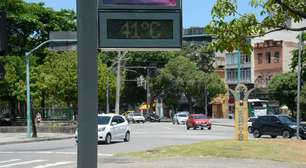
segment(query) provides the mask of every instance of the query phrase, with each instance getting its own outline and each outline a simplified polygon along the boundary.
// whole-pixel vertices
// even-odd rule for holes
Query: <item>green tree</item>
[[[196,62],[197,66],[201,70],[204,72],[213,72],[214,68],[213,66],[214,60],[214,54],[209,48],[209,43],[205,42],[188,42],[184,43],[182,51],[181,50],[182,55],[183,55],[189,58],[194,62]]]
[[[24,55],[24,52],[30,49],[44,41],[48,40],[50,31],[72,31],[76,30],[76,13],[72,10],[64,10],[56,11],[51,8],[45,7],[43,3],[28,3],[23,0],[0,0],[0,11],[4,11],[7,13],[8,27],[8,33],[9,37],[8,42],[8,53],[12,55]]]
[[[178,106],[181,96],[184,95],[188,101],[189,107],[189,111],[193,112],[193,106],[195,105],[202,106],[204,102],[204,92],[206,88],[210,94],[210,98],[213,98],[219,94],[224,93],[225,89],[225,85],[217,75],[213,73],[205,73],[200,70],[195,63],[188,58],[181,56],[172,59],[160,70],[160,74],[156,77],[155,82],[155,87],[157,91],[163,95],[167,104],[172,106],[174,109]]]
[[[206,90],[208,94],[207,96],[208,102],[221,94],[224,94],[226,91],[225,84],[224,82],[217,74],[213,73],[201,73],[200,77],[199,75],[198,77],[195,92],[194,94],[195,96],[196,103],[198,107],[204,107],[205,97],[205,90]]]
[[[288,21],[300,22],[302,19],[306,19],[306,1],[302,0],[249,0],[249,4],[258,12],[254,13],[240,13],[238,7],[238,0],[217,0],[212,10],[212,20],[208,27],[207,25],[206,31],[214,35],[216,39],[212,44],[213,48],[217,49],[221,51],[225,51],[231,52],[239,48],[241,50],[245,53],[250,53],[252,49],[251,45],[248,41],[248,38],[250,38],[264,35],[271,32],[283,30],[298,31],[306,30],[306,26],[304,24],[302,27],[294,28],[288,26]]]
[[[281,74],[274,77],[272,79],[269,83],[268,86],[269,95],[275,100],[279,101],[280,105],[284,105],[288,106],[291,111],[296,111],[296,98],[297,92],[296,94],[297,86],[297,77],[295,73],[283,73],[285,74]]]

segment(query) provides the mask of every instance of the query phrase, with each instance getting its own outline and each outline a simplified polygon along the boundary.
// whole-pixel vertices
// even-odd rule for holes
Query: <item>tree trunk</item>
[[[187,98],[189,109],[189,113],[192,113],[193,111],[192,103],[192,99],[191,96],[186,96]]]
[[[32,118],[31,116],[32,120],[32,134],[33,132],[32,136],[33,138],[37,138],[37,132],[35,118],[35,114],[32,109]]]

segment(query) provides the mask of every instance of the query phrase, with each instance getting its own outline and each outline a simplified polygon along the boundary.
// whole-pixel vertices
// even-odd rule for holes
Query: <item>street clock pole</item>
[[[97,0],[77,0],[77,24],[78,36],[77,34],[78,42],[78,142],[77,151],[78,155],[77,162],[77,168],[97,168],[97,123],[98,101],[98,81],[97,54],[97,50],[98,42],[97,38],[98,34],[97,26]]]

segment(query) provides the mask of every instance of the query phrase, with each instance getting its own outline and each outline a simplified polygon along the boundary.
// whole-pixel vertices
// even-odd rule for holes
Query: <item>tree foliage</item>
[[[306,1],[302,0],[249,0],[249,4],[259,13],[240,13],[238,7],[238,0],[217,0],[212,10],[212,19],[211,23],[207,26],[206,30],[211,34],[215,35],[216,40],[212,44],[213,48],[217,49],[221,51],[227,51],[231,52],[237,49],[241,50],[245,53],[250,53],[252,48],[250,43],[249,43],[248,39],[253,37],[262,36],[270,32],[282,30],[299,31],[306,30],[306,26],[295,28],[288,26],[288,21],[300,22],[302,19],[306,19]]]
[[[193,107],[195,104],[202,105],[204,101],[204,89],[208,89],[211,93],[210,95],[212,98],[219,94],[224,93],[225,89],[225,85],[218,76],[212,73],[205,73],[199,70],[196,63],[191,61],[190,59],[183,56],[179,56],[171,60],[166,64],[164,68],[160,70],[160,74],[157,77],[155,83],[157,88],[159,92],[163,94],[165,101],[168,105],[172,105],[176,109],[183,94],[187,100],[189,105],[190,111],[193,111]]]
[[[8,45],[8,53],[12,55],[24,55],[24,52],[31,49],[39,44],[44,41],[48,40],[50,31],[72,31],[76,30],[76,13],[72,10],[64,10],[56,11],[51,8],[45,7],[43,3],[28,3],[23,0],[0,0],[0,11],[3,11],[7,13],[8,28]]]
[[[284,105],[288,106],[291,111],[295,111],[296,109],[296,105],[297,85],[297,75],[294,73],[283,73],[285,74],[280,74],[272,78],[273,79],[269,82],[268,87],[269,95],[275,100],[279,101],[280,105]]]

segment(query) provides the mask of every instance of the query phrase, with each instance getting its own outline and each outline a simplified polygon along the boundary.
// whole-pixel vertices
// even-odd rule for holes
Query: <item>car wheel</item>
[[[125,142],[129,142],[130,140],[130,132],[126,132],[124,140]]]
[[[135,123],[135,120],[132,120],[133,123]]]
[[[253,130],[251,126],[249,128],[248,126],[248,131],[249,133],[253,133]]]
[[[284,130],[282,133],[282,137],[287,139],[292,137],[291,136],[291,135],[289,131],[288,130]]]
[[[208,127],[208,130],[211,130],[211,127]]]
[[[203,126],[202,128],[201,126],[201,130],[204,130]]]
[[[256,130],[253,130],[253,134],[254,138],[260,138],[261,136],[261,134],[259,130],[258,129],[254,129]]]
[[[186,125],[186,129],[189,130],[191,128],[187,126]]]
[[[177,121],[176,123],[179,125],[181,124]]]
[[[196,130],[196,127],[193,127],[193,130]]]
[[[270,135],[272,139],[273,138],[277,138],[277,136],[275,135]]]
[[[109,134],[107,134],[105,140],[105,144],[110,144],[111,142],[111,135]]]

